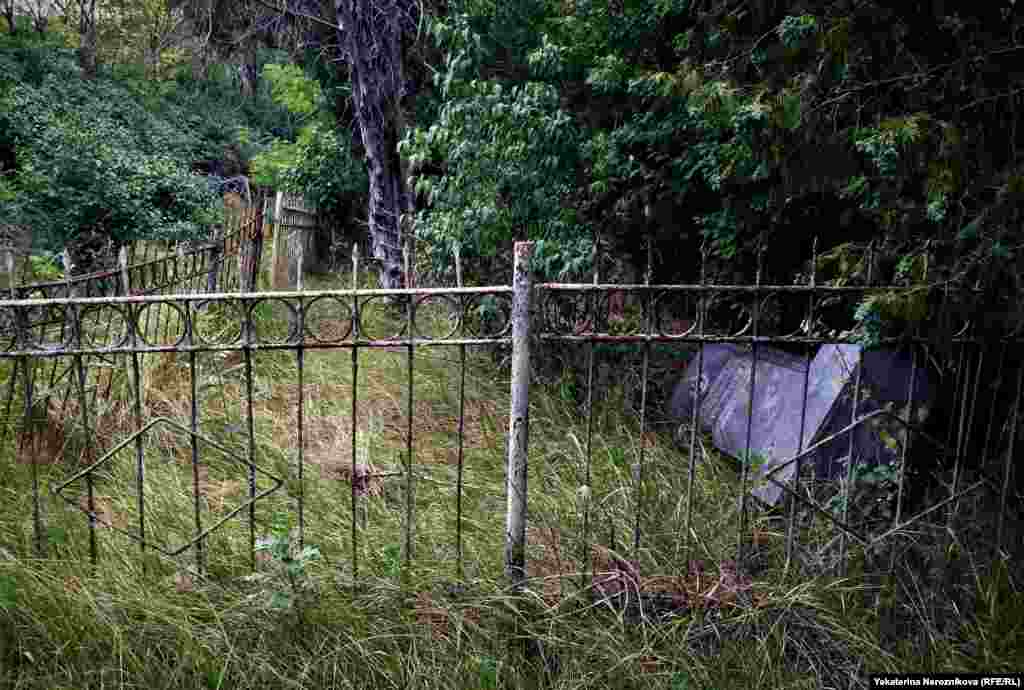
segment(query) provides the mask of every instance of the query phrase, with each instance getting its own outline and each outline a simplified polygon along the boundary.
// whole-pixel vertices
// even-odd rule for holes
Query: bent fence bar
[[[368,350],[405,350],[408,356],[407,423],[401,473],[410,497],[417,481],[417,444],[413,434],[414,354],[426,348],[458,348],[462,381],[466,372],[465,347],[512,347],[505,532],[505,571],[515,586],[527,585],[529,388],[531,349],[546,343],[585,349],[587,436],[579,470],[582,510],[580,547],[586,555],[595,543],[598,502],[592,476],[596,361],[604,344],[635,347],[642,355],[638,450],[628,472],[632,488],[632,559],[640,562],[652,526],[644,511],[659,489],[644,476],[652,422],[648,402],[650,362],[656,347],[690,348],[701,371],[706,344],[728,342],[741,346],[755,361],[747,381],[747,459],[758,360],[770,345],[801,353],[808,369],[815,346],[856,341],[857,335],[841,325],[866,295],[904,296],[926,305],[935,333],[906,332],[889,341],[911,350],[915,371],[936,365],[938,350],[944,354],[946,380],[952,383],[946,439],[936,438],[919,424],[914,383],[907,388],[906,405],[861,413],[857,404],[867,396],[857,375],[850,418],[828,436],[798,450],[783,463],[798,466],[794,483],[776,482],[786,497],[781,515],[788,559],[800,552],[801,524],[808,516],[829,522],[837,535],[815,555],[830,568],[846,568],[850,541],[870,550],[925,518],[953,517],[963,501],[983,495],[999,510],[992,548],[1014,554],[1019,536],[1008,538],[1009,523],[1018,519],[1020,497],[1012,480],[1024,369],[1012,356],[1021,334],[986,335],[974,293],[891,285],[817,286],[812,268],[807,285],[651,285],[561,284],[531,284],[531,244],[517,244],[513,286],[384,290],[357,289],[358,265],[354,268],[352,290],[99,296],[75,295],[64,288],[25,294],[0,303],[0,323],[6,324],[0,346],[0,367],[7,369],[8,401],[19,399],[24,415],[12,457],[32,466],[32,543],[40,556],[46,551],[46,518],[41,506],[46,490],[38,480],[39,400],[53,394],[53,380],[41,386],[38,366],[59,362],[67,370],[69,407],[82,434],[82,465],[49,489],[88,521],[88,557],[98,559],[99,525],[110,539],[124,539],[170,558],[192,557],[200,570],[222,525],[240,515],[248,520],[249,556],[256,567],[257,509],[263,500],[286,492],[298,518],[299,541],[310,518],[303,500],[307,414],[304,372],[308,353],[349,353],[351,370],[349,437],[351,575],[354,583],[360,578],[359,476],[357,419],[360,407],[375,405],[358,394],[358,372]],[[853,456],[829,504],[800,462],[817,449],[882,416],[902,428],[901,460],[919,444],[932,444],[946,462],[941,491],[911,515],[906,511],[909,477],[905,461],[898,466],[896,511],[881,524],[861,525],[851,511],[858,461]],[[147,485],[143,438],[156,433],[177,434],[191,470],[189,526],[170,544],[146,520]],[[275,463],[257,449],[253,357],[268,352],[291,353],[298,392],[288,413],[296,422],[298,443],[288,463]],[[224,353],[238,361],[242,419],[230,444],[213,437],[202,425],[205,380],[198,363],[203,353]],[[191,407],[186,418],[176,418],[144,405],[140,357],[172,352],[183,359]],[[673,532],[678,549],[690,554],[706,536],[693,521],[696,473],[704,444],[699,435],[701,407],[693,404],[693,419],[683,427],[685,456],[677,469],[688,487],[679,500],[683,522]],[[202,510],[201,458],[215,450],[246,480],[246,499],[212,521]],[[137,521],[120,524],[106,515],[95,490],[123,450],[134,452]],[[761,509],[749,495],[754,477],[744,461],[734,506],[722,505],[722,511],[737,510],[736,560],[742,564],[751,547],[751,513]],[[458,475],[454,483],[456,575],[463,578],[463,464],[465,384],[459,386],[457,424],[449,431],[458,443]],[[110,442],[97,433],[99,403],[131,418],[132,433]],[[366,313],[398,305],[405,309],[398,334],[371,333]],[[411,534],[417,519],[409,497],[401,527],[403,569],[414,560]],[[110,401],[94,394],[124,370],[129,401]],[[417,318],[438,305],[451,312],[450,329],[443,333]],[[765,324],[776,314],[797,314],[798,327],[786,333]],[[739,322],[713,307],[723,299],[741,306]],[[615,305],[636,304],[640,318],[623,321]],[[147,326],[155,309],[161,312],[162,332]],[[198,257],[194,276],[203,276],[211,264]],[[583,583],[590,584],[589,558],[584,558]],[[475,319],[486,302],[491,319]]]

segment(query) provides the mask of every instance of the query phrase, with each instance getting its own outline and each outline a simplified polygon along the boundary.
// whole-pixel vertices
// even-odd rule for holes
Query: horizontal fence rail
[[[738,564],[748,563],[756,546],[754,519],[772,520],[785,539],[786,559],[844,571],[853,545],[879,553],[912,526],[940,518],[952,526],[962,505],[983,495],[999,508],[991,546],[1010,553],[1009,524],[1020,519],[1013,474],[1023,369],[1011,354],[1021,341],[1020,329],[994,336],[985,330],[977,293],[967,290],[950,299],[949,289],[896,286],[680,285],[532,284],[524,277],[510,286],[359,290],[357,265],[351,290],[100,296],[70,296],[0,301],[0,368],[7,369],[7,410],[24,410],[11,459],[31,469],[31,536],[36,551],[45,551],[48,514],[37,447],[49,409],[39,401],[63,391],[63,411],[75,419],[76,445],[55,454],[80,456],[50,488],[60,500],[85,515],[89,558],[99,559],[101,527],[171,558],[191,553],[197,569],[205,568],[223,528],[240,515],[247,523],[249,560],[256,567],[261,505],[287,500],[302,544],[309,521],[326,517],[307,513],[310,357],[346,356],[347,383],[333,396],[346,402],[344,465],[351,486],[348,511],[336,524],[350,531],[347,571],[354,587],[360,577],[369,483],[375,476],[396,476],[404,490],[400,524],[402,571],[415,561],[418,487],[424,481],[415,426],[418,351],[451,346],[459,351],[457,415],[449,432],[456,442],[457,469],[451,481],[456,576],[465,576],[464,496],[466,347],[512,350],[505,526],[506,571],[516,585],[528,582],[530,498],[542,470],[528,463],[530,348],[535,362],[554,345],[583,352],[585,439],[578,441],[579,533],[572,536],[582,567],[578,584],[589,591],[597,587],[590,555],[606,534],[637,571],[655,549],[675,549],[685,564],[728,524]],[[927,333],[918,324],[876,337],[873,347],[903,348],[911,371],[893,405],[875,405],[878,393],[863,375],[866,348],[860,348],[825,414],[811,426],[812,363],[822,348],[864,344],[864,333],[850,327],[855,307],[872,294],[917,300],[928,316],[919,323],[941,324],[941,333]],[[597,370],[609,347],[628,346],[640,355],[636,418],[638,442],[618,490],[600,487],[595,449]],[[706,446],[722,441],[706,429],[704,404],[714,387],[705,377],[717,343],[735,345],[737,379],[717,414],[742,419],[734,454],[740,464],[734,503],[721,506],[723,525],[703,526],[695,521],[700,464],[710,461]],[[380,404],[358,391],[371,351],[403,355],[407,378],[402,404],[404,445],[394,472],[375,474],[362,458],[360,415]],[[685,357],[694,380],[686,419],[673,419],[681,451],[670,517],[658,512],[666,500],[652,473],[651,432],[665,421],[652,417],[652,370],[662,345]],[[800,392],[790,416],[797,430],[793,447],[759,466],[751,460],[761,432],[755,412],[759,386],[771,386],[773,373],[760,365],[778,360],[783,347]],[[187,469],[188,514],[170,527],[148,524],[147,439],[164,433]],[[267,441],[272,420],[258,418],[255,407],[275,395],[259,388],[252,368],[257,357],[285,359],[297,392],[275,408],[295,432],[295,448],[272,450]],[[892,439],[894,510],[877,516],[861,514],[860,476],[880,463],[860,456],[854,439],[867,432]],[[144,394],[142,358],[172,352],[187,408],[171,415]],[[135,515],[130,523],[111,519],[99,496],[127,452],[133,454]],[[910,508],[908,462],[923,447],[944,461],[940,494]],[[222,382],[228,370],[240,405],[225,441],[204,425],[216,401],[203,396],[212,378]],[[213,515],[207,469],[213,454],[230,480],[245,481],[245,498]],[[940,404],[921,395],[925,372],[935,370],[936,348],[944,355],[944,427],[925,426],[922,408]],[[846,448],[837,477],[816,477],[815,454]],[[606,527],[605,505],[628,494],[629,529]],[[64,387],[40,375],[49,359],[62,362]],[[754,497],[767,484],[777,489],[781,502],[773,507]],[[100,439],[100,420],[120,419],[117,433]],[[94,395],[103,386],[124,396],[119,404]],[[146,328],[149,313],[159,308],[161,331]],[[382,312],[395,324],[390,332],[380,326]],[[529,246],[516,250],[528,267]],[[724,300],[739,308],[715,309]],[[891,549],[890,571],[899,552]]]

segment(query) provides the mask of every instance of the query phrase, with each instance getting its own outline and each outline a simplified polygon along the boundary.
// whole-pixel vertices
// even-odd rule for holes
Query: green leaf
[[[277,591],[272,593],[268,603],[268,605],[271,609],[280,610],[286,610],[291,608],[293,604],[293,596],[287,592]]]
[[[0,610],[13,609],[17,603],[17,582],[12,576],[0,575]]]

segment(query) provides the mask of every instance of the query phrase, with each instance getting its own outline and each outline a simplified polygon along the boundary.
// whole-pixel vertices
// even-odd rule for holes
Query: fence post
[[[276,195],[273,217],[273,237],[271,268],[271,282],[273,289],[284,290],[288,288],[288,258],[287,235],[282,218],[284,199],[284,192],[278,191]]]
[[[16,262],[14,248],[10,246],[4,248],[4,267],[8,275],[8,286],[10,295],[10,299],[17,299],[17,292],[16,287],[18,283],[16,273]]]
[[[131,294],[129,278],[129,269],[128,246],[123,244],[119,251],[118,261],[120,272],[122,295],[127,296]]]
[[[525,543],[526,539],[528,418],[530,371],[530,318],[532,290],[532,259],[534,244],[530,242],[516,242],[514,250],[513,300],[511,313],[512,331],[511,388],[509,443],[507,470],[506,559],[506,574],[515,589],[521,589],[525,581]]]
[[[240,291],[244,293],[258,290],[258,277],[261,264],[262,242],[262,205],[251,205],[239,211],[238,220],[240,231]]]
[[[286,285],[281,287],[294,290],[302,283],[302,275],[305,269],[305,254],[307,230],[305,226],[298,227],[296,221],[297,210],[288,209],[289,221],[286,237]]]

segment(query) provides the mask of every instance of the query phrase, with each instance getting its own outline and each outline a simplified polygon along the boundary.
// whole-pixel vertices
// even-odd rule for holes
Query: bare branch
[[[279,6],[267,0],[255,0],[260,4],[267,8],[278,12],[282,14],[288,14],[297,17],[303,18],[313,22],[336,30],[338,27],[320,17],[284,6]]]

